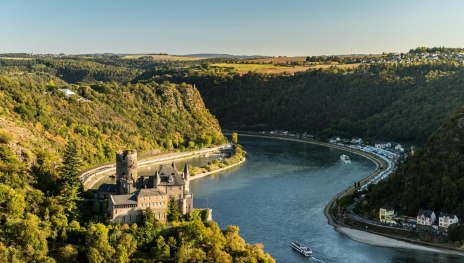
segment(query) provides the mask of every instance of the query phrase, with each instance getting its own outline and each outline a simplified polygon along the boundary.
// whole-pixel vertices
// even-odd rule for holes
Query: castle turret
[[[155,188],[159,187],[157,186],[160,185],[161,181],[161,177],[160,176],[159,171],[156,171],[155,178],[155,183],[154,188]]]
[[[134,183],[137,179],[137,154],[136,150],[126,150],[116,155],[116,182],[118,190],[120,194],[127,194],[132,192],[134,188]]]
[[[185,191],[189,191],[189,180],[190,174],[188,169],[188,165],[186,163],[184,166],[183,174],[183,178],[185,182]]]

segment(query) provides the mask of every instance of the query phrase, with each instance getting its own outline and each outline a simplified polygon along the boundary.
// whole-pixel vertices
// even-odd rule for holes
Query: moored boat
[[[303,255],[307,257],[313,256],[312,255],[312,251],[310,247],[303,244],[297,241],[295,241],[291,243],[292,248]]]
[[[348,156],[344,154],[340,156],[340,158],[343,162],[348,163],[350,163],[351,162],[349,156]]]

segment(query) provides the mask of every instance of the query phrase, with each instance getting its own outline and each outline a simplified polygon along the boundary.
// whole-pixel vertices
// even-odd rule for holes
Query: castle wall
[[[184,198],[184,186],[169,186],[161,185],[163,186],[158,186],[158,190],[159,189],[166,193],[169,197],[170,198],[168,199],[173,198],[176,200]]]
[[[134,208],[114,208],[112,216],[111,223],[124,224],[130,224],[140,222],[142,219],[142,210],[136,207],[132,207]]]

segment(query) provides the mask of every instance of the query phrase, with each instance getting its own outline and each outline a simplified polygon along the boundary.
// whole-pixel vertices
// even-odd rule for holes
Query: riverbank
[[[336,231],[345,235],[349,238],[358,242],[376,246],[398,248],[413,249],[415,250],[456,255],[464,255],[464,253],[456,250],[451,250],[439,245],[426,243],[425,242],[400,238],[378,234],[371,233],[366,231],[355,229],[338,224],[331,215],[330,210],[336,203],[338,199],[352,193],[356,189],[352,186],[350,186],[338,193],[328,202],[324,209],[324,213],[330,225],[334,227]],[[269,138],[290,141],[313,144],[336,149],[359,155],[370,160],[376,164],[376,169],[367,177],[360,181],[362,185],[369,181],[383,171],[381,167],[386,167],[386,162],[381,158],[373,154],[351,148],[333,144],[311,140],[274,136],[239,133],[240,136],[248,137]]]
[[[187,152],[169,153],[160,154],[152,156],[146,157],[138,162],[138,167],[141,168],[162,163],[167,163],[169,162],[182,160],[219,151],[226,149],[232,145],[230,144],[227,144],[209,148]],[[80,175],[81,181],[83,185],[85,190],[91,189],[95,184],[103,178],[110,176],[115,174],[116,170],[116,164],[112,163],[113,164],[105,164],[86,170]],[[230,166],[224,167],[226,170]]]
[[[442,252],[438,249],[428,247],[394,239],[382,236],[359,230],[346,227],[338,226],[337,231],[345,235],[351,239],[359,242],[371,245],[378,246],[397,248],[411,249],[437,253]]]
[[[240,160],[240,162],[233,164],[230,165],[226,167],[221,168],[207,172],[196,175],[190,177],[190,181],[191,181],[202,178],[203,177],[217,173],[224,171],[237,166],[245,162],[246,160],[246,158],[243,158],[243,160]]]

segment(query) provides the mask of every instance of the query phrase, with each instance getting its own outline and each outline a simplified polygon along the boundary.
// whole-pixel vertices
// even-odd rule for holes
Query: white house
[[[76,94],[76,93],[66,88],[62,89],[59,90],[63,92],[64,92],[66,96],[71,96]]]
[[[388,208],[380,208],[379,211],[379,219],[381,223],[391,224],[395,224],[398,223],[394,220],[395,214],[395,213],[394,209]]]
[[[439,227],[446,229],[452,224],[458,223],[459,221],[456,215],[452,214],[448,214],[446,213],[440,212],[439,217]]]
[[[377,142],[379,143],[375,143],[375,147],[381,149],[391,148],[391,143],[387,142]]]
[[[436,216],[433,210],[427,210],[419,209],[419,211],[417,215],[417,225],[428,226],[432,226],[436,221]]]
[[[404,152],[404,149],[401,144],[397,144],[394,149],[401,152]]]

